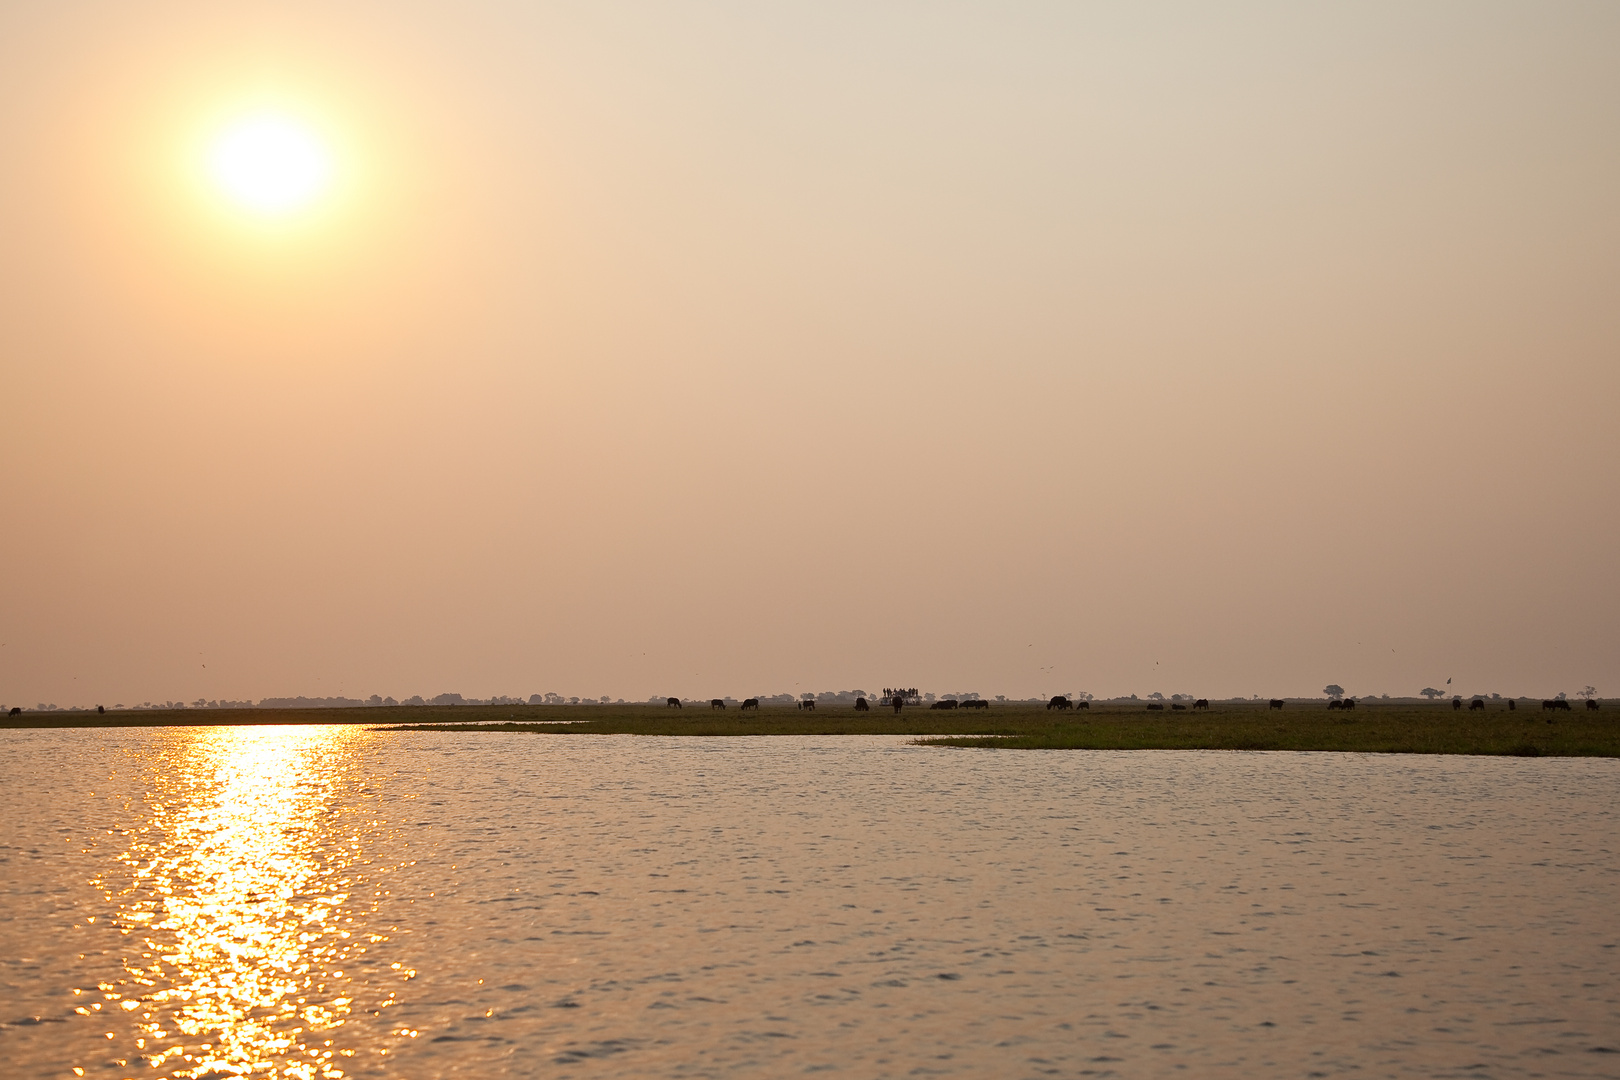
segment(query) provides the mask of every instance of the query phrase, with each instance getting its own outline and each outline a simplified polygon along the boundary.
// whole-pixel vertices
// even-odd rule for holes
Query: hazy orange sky
[[[4,705],[341,694],[735,695],[912,685],[939,692],[1268,694],[1413,692],[1451,677],[1459,693],[1620,692],[1620,7],[1611,3],[1160,4],[856,3],[101,3],[24,0],[0,5],[0,695]],[[186,172],[203,137],[236,111],[269,102],[305,118],[329,145],[341,179],[311,211],[271,228],[233,217]]]

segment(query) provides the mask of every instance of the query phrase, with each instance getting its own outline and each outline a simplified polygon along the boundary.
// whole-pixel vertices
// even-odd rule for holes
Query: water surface
[[[1620,1076],[1616,821],[1620,761],[1185,752],[983,751],[912,747],[893,737],[692,739],[268,728],[8,732],[0,789],[0,1055],[13,1077],[736,1077],[828,1072],[851,1076]]]

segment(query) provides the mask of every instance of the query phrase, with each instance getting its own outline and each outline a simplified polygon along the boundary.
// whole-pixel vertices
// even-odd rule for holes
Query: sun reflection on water
[[[336,1080],[345,1075],[345,1059],[371,1050],[344,1039],[345,1020],[358,1010],[374,1015],[396,1001],[394,987],[413,973],[397,964],[385,967],[367,952],[388,939],[388,928],[371,926],[377,898],[367,851],[382,823],[341,796],[352,781],[352,740],[366,736],[349,728],[315,727],[219,728],[177,744],[149,798],[151,819],[122,858],[133,873],[127,889],[112,897],[125,933],[141,939],[126,952],[124,987],[102,984],[105,1008],[141,1011],[134,1044],[149,1066],[173,1077],[252,1077]]]

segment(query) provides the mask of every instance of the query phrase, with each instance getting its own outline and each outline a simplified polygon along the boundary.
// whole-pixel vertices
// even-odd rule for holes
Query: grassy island
[[[1323,700],[1291,700],[1279,711],[1262,702],[1214,702],[1207,710],[1149,711],[1144,703],[1094,703],[1090,710],[1050,711],[1040,704],[998,701],[985,710],[876,709],[862,714],[845,705],[805,711],[779,706],[747,711],[690,705],[682,710],[644,704],[614,705],[406,707],[307,709],[217,709],[25,712],[2,720],[10,728],[206,726],[261,724],[361,723],[378,730],[405,732],[520,732],[536,734],[616,734],[721,737],[784,735],[915,735],[920,745],[1009,749],[1198,749],[1550,756],[1620,756],[1620,705],[1610,702],[1591,712],[1578,701],[1570,711],[1544,712],[1539,701],[1520,701],[1514,711],[1503,701],[1490,701],[1483,710],[1453,709],[1449,703],[1364,702],[1352,711],[1328,710]]]

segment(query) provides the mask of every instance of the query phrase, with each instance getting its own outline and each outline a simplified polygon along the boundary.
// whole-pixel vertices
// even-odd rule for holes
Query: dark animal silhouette
[[[1185,705],[1178,703],[1174,703],[1171,707],[1172,711],[1185,711],[1186,707]]]
[[[897,692],[892,694],[890,699],[895,715],[900,713],[905,702],[905,698]]]
[[[9,716],[18,716],[22,711],[20,707],[12,707],[9,711]]]
[[[1597,711],[1600,707],[1599,702],[1594,699],[1587,699],[1585,707],[1588,711]]]
[[[1062,710],[1066,710],[1072,708],[1072,702],[1066,697],[1060,695],[1051,698],[1046,707],[1049,710],[1055,709]]]
[[[933,703],[928,707],[933,710],[953,710],[959,708],[959,702],[954,699],[943,699]]]
[[[1090,700],[1082,699],[1073,703],[1073,707],[1077,709],[1089,709],[1091,706]]]
[[[1454,711],[1462,709],[1461,699],[1457,697],[1454,697],[1451,703]]]
[[[989,705],[988,701],[980,699],[975,699],[962,702],[961,707],[967,709],[988,709]]]
[[[1146,707],[1148,711],[1162,711],[1164,707],[1163,703],[1148,703]]]
[[[1565,699],[1549,699],[1543,701],[1542,705],[1543,711],[1571,711],[1571,704]]]
[[[798,709],[812,711],[816,708],[816,702],[813,700],[807,699],[805,700],[801,700],[798,704]]]
[[[1356,700],[1353,698],[1346,698],[1343,702],[1343,708],[1346,710],[1352,710],[1356,708]]]
[[[1472,699],[1468,706],[1468,711],[1482,711],[1486,709],[1485,702],[1481,699]]]
[[[1268,710],[1279,710],[1283,709],[1285,703],[1283,699],[1270,699],[1268,705]]]
[[[1328,701],[1327,708],[1330,710],[1340,710],[1344,708],[1344,703],[1341,701],[1336,699]]]
[[[97,714],[105,714],[105,707],[101,705],[97,705]]]
[[[681,700],[675,697],[667,697],[667,707],[683,708]]]
[[[711,710],[717,709],[722,710],[726,710],[726,702],[722,699],[710,699]]]
[[[1209,703],[1207,699],[1197,699],[1194,703],[1193,708],[1207,710],[1209,707]]]
[[[740,706],[740,710],[750,710],[748,709],[758,710],[760,706],[758,698],[750,698],[744,700]]]
[[[854,704],[855,711],[869,711],[870,707],[866,698],[862,696],[857,698]]]
[[[1507,703],[1508,711],[1516,711],[1516,701],[1510,698]]]

